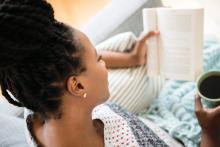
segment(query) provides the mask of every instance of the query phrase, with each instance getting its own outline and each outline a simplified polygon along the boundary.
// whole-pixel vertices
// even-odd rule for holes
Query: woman
[[[25,107],[33,111],[33,115],[29,115],[27,121],[29,129],[37,146],[52,147],[80,147],[123,146],[165,146],[169,146],[162,140],[141,121],[134,116],[129,114],[114,104],[102,104],[109,96],[106,66],[115,68],[141,65],[145,63],[146,58],[145,54],[146,50],[145,45],[145,41],[150,37],[157,35],[156,31],[140,37],[132,51],[128,53],[110,53],[102,52],[103,59],[97,53],[87,37],[81,32],[76,29],[71,28],[55,20],[52,7],[45,0],[0,0],[0,47],[1,51],[0,56],[0,81],[2,92],[8,101],[16,106]],[[12,93],[16,99],[11,96]]]

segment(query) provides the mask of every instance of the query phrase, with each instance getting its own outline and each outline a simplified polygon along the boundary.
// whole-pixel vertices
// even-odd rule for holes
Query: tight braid
[[[52,7],[44,0],[0,0],[0,77],[0,81],[2,93],[11,104],[21,107],[25,107],[40,114],[43,118],[48,118],[50,114],[60,114],[60,107],[62,103],[61,97],[65,89],[65,85],[64,81],[71,75],[77,75],[84,71],[85,69],[81,61],[81,54],[77,53],[82,51],[81,47],[79,47],[79,43],[74,39],[74,31],[69,27],[64,24],[59,22],[54,19],[54,13]],[[12,94],[15,98],[15,99],[10,95]]]
[[[22,107],[22,104],[14,100],[13,101],[13,97],[12,99],[11,97],[7,91],[8,87],[6,82],[1,80],[0,84],[1,82],[1,87],[2,93],[8,101],[12,104],[17,106]]]

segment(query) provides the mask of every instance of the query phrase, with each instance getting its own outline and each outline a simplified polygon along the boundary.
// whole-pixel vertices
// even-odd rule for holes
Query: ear
[[[72,76],[68,78],[67,83],[67,89],[70,94],[78,97],[82,97],[85,92],[85,90],[83,84],[79,81],[81,80],[77,80],[77,77],[73,76]]]

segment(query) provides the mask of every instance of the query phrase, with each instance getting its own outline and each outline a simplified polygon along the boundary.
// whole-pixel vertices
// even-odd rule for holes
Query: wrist
[[[131,63],[132,66],[137,66],[142,65],[142,63],[141,59],[139,55],[131,52],[130,54],[129,52],[129,56]]]
[[[220,132],[218,132],[211,130],[207,129],[203,129],[202,131],[202,135],[207,137],[208,138],[212,139],[213,140],[220,141],[220,133],[219,135]]]
[[[146,55],[144,54],[139,54],[134,52],[130,52],[129,54],[131,61],[132,65],[135,66],[141,66],[145,64],[146,64]]]

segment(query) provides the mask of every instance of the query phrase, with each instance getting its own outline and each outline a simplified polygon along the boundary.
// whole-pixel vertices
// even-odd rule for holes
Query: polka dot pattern
[[[107,106],[103,104],[101,104],[94,109],[92,115],[93,119],[100,119],[104,124],[104,137],[105,147],[137,147],[139,146],[133,134],[131,129],[125,120],[120,116],[113,111]]]

